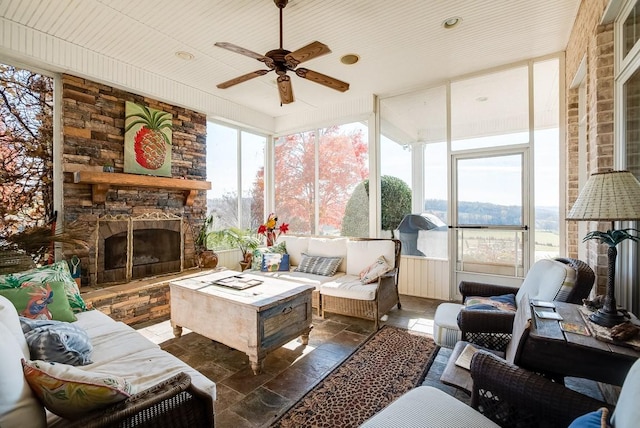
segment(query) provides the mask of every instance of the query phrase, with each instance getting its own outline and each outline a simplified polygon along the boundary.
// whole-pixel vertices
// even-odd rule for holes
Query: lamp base
[[[612,327],[616,325],[620,324],[626,321],[626,319],[622,313],[616,310],[615,312],[604,312],[602,308],[590,315],[589,318],[592,322],[605,327]]]

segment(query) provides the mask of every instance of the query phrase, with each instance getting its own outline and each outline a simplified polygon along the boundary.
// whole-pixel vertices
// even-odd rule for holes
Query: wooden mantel
[[[140,187],[179,190],[184,190],[184,204],[188,206],[192,206],[198,190],[211,190],[211,183],[206,181],[140,175],[120,173],[112,173],[92,171],[74,171],[74,183],[92,184],[92,199],[94,204],[100,204],[105,203],[107,191],[112,187]]]

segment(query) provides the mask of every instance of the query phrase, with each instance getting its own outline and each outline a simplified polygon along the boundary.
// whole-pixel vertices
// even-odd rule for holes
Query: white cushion
[[[286,246],[287,253],[289,254],[290,261],[290,265],[297,266],[300,262],[303,252],[307,252],[310,237],[301,237],[285,235],[281,235],[278,242],[284,241]]]
[[[21,327],[17,311],[14,305],[5,297],[0,295],[0,324],[3,324],[12,335],[13,335],[23,354],[24,358],[29,359],[30,357],[30,351]]]
[[[460,340],[462,335],[457,322],[457,316],[464,305],[455,303],[441,303],[437,308],[434,317],[434,341],[440,346],[450,348],[454,348],[455,344]]]
[[[197,371],[169,353],[158,349],[148,349],[143,351],[133,353],[129,356],[100,364],[78,367],[84,370],[90,370],[94,373],[116,374],[129,380],[137,391],[141,391],[182,372],[190,375],[192,384],[200,390],[210,395],[215,401],[216,393],[216,384]]]
[[[340,277],[345,275],[344,272],[338,272],[333,276],[326,276],[294,271],[288,272],[250,272],[253,274],[261,275],[300,283],[310,285],[314,285],[316,290],[320,290],[320,285],[323,283],[330,282]]]
[[[23,375],[21,360],[24,355],[12,332],[2,323],[0,324],[0,426],[4,428],[18,427],[41,428],[46,427],[45,410],[32,392]]]
[[[391,240],[365,240],[361,241],[355,240],[349,240],[347,243],[347,264],[346,271],[347,275],[352,275],[359,276],[360,272],[367,267],[382,254],[388,262],[393,266],[395,262],[395,243]]]
[[[324,295],[360,300],[374,300],[376,291],[378,286],[377,282],[363,285],[358,276],[350,275],[344,275],[334,280],[320,284],[320,293]]]
[[[429,386],[420,386],[409,391],[364,423],[361,427],[370,428],[409,427],[421,428],[426,427],[469,428],[499,428],[499,426],[469,406],[440,390]]]
[[[308,255],[317,256],[342,257],[343,259],[338,268],[338,271],[342,272],[346,272],[346,266],[347,246],[348,238],[314,238],[309,238],[308,248],[306,252]]]
[[[619,397],[617,401],[616,406],[611,419],[611,425],[617,428],[636,428],[640,419],[640,406],[638,406],[638,397],[640,397],[640,358],[633,365],[626,377]]]
[[[561,262],[550,259],[543,259],[536,262],[530,269],[516,295],[516,302],[520,302],[523,296],[527,294],[530,299],[536,299],[548,301],[554,300],[564,283],[567,276],[568,269],[573,270],[573,268]]]

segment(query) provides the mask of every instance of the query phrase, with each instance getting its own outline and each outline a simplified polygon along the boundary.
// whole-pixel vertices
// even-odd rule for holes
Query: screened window
[[[367,181],[369,175],[368,166],[368,132],[366,124],[357,122],[283,136],[276,139],[274,155],[275,159],[275,194],[276,212],[280,220],[289,224],[291,232],[301,234],[357,236],[368,236],[368,229],[360,230],[361,225],[368,224],[368,204]]]
[[[213,216],[212,229],[218,230],[230,227],[248,228],[254,230],[263,222],[264,212],[264,174],[266,138],[265,137],[220,124],[209,122],[207,128],[207,180],[212,182],[212,188],[207,194],[207,203],[208,213]]]

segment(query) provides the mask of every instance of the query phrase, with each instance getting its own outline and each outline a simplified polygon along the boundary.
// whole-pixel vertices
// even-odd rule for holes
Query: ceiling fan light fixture
[[[356,63],[360,60],[360,57],[356,54],[347,54],[343,56],[342,56],[340,60],[342,64],[348,65],[352,65]]]
[[[176,52],[175,53],[176,57],[180,58],[181,59],[187,61],[193,60],[195,57],[194,55],[188,52],[184,51],[178,51]]]
[[[461,17],[454,16],[449,18],[445,19],[442,23],[443,28],[448,29],[452,29],[460,25],[462,21]]]

